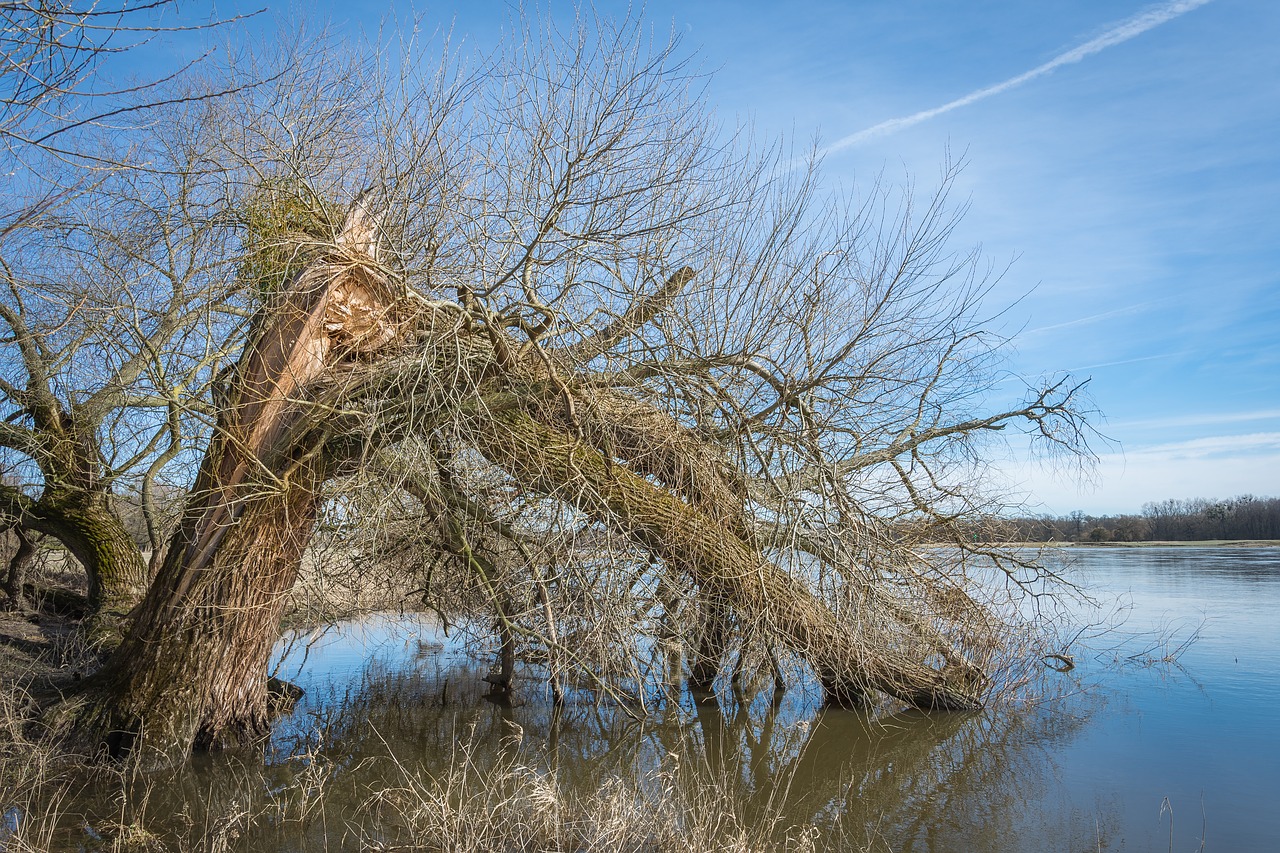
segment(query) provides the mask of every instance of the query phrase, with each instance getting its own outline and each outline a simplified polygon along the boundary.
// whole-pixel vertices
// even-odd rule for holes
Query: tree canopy
[[[285,600],[321,517],[349,554],[411,574],[424,604],[455,620],[489,613],[505,648],[497,682],[509,687],[515,648],[537,662],[556,693],[580,677],[642,707],[674,654],[703,686],[732,660],[812,673],[831,701],[852,704],[880,694],[926,709],[976,709],[1000,686],[1019,633],[1014,597],[1046,580],[1033,558],[974,536],[971,522],[999,505],[984,466],[1003,429],[1023,429],[1047,452],[1086,456],[1087,401],[1069,377],[1028,382],[1020,404],[989,409],[1003,346],[982,303],[994,279],[977,252],[951,246],[959,208],[948,197],[961,165],[947,161],[932,193],[878,182],[855,196],[823,192],[818,159],[715,122],[689,54],[636,21],[582,17],[567,29],[520,16],[508,42],[487,57],[463,56],[445,45],[437,62],[417,43],[355,55],[321,41],[283,40],[271,51],[175,84],[114,160],[146,164],[111,170],[5,235],[4,356],[6,511],[15,522],[60,537],[125,611],[146,591],[102,671],[61,714],[67,729],[115,752],[146,750],[165,756],[258,734],[268,723],[266,664]],[[168,541],[151,506],[152,578],[102,496],[128,485],[149,494],[160,481],[184,486],[187,504]],[[114,587],[110,567],[126,564],[128,580]]]

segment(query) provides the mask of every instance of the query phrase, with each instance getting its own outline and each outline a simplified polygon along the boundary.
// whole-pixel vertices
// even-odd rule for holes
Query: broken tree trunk
[[[729,614],[758,625],[811,663],[831,702],[853,704],[875,689],[922,708],[967,709],[980,705],[968,682],[925,663],[934,651],[913,627],[870,606],[839,617],[803,583],[765,558],[745,513],[743,488],[713,450],[680,430],[657,431],[666,416],[610,392],[583,392],[584,418],[574,416],[564,381],[515,356],[503,330],[484,326],[481,335],[458,306],[439,312],[420,305],[413,336],[396,317],[398,298],[376,266],[374,228],[357,202],[334,252],[312,261],[266,311],[234,372],[190,504],[126,640],[65,716],[76,734],[117,754],[134,753],[151,763],[179,760],[194,746],[222,746],[262,734],[268,723],[266,668],[282,609],[316,520],[321,484],[353,458],[411,429],[427,433],[444,425],[532,491],[558,498],[627,534],[673,570],[694,579],[702,602],[716,605],[703,676],[714,672]],[[369,430],[350,429],[338,409],[354,411],[364,402],[377,416]],[[548,402],[547,386],[559,388],[570,413]],[[496,589],[490,595],[502,621],[511,621]],[[412,352],[390,346],[411,340],[421,345]]]
[[[81,704],[63,712],[77,739],[103,745],[113,754],[135,753],[146,763],[170,763],[184,757],[192,748],[230,745],[265,733],[268,719],[267,665],[285,601],[314,528],[322,482],[339,462],[325,451],[325,418],[307,406],[308,389],[337,365],[358,360],[396,338],[397,330],[389,318],[394,297],[374,264],[375,228],[358,200],[332,253],[309,264],[261,320],[261,329],[239,360],[187,510],[158,573],[124,642],[83,692]]]
[[[625,467],[608,463],[600,453],[572,436],[544,425],[513,404],[468,421],[468,435],[482,453],[528,488],[563,498],[597,520],[618,527],[670,566],[686,572],[701,586],[704,595],[760,620],[816,670],[831,703],[856,704],[867,690],[881,691],[919,708],[970,710],[981,706],[964,684],[953,684],[947,674],[927,665],[906,636],[887,638],[882,626],[841,621],[798,580],[784,572],[724,526]]]

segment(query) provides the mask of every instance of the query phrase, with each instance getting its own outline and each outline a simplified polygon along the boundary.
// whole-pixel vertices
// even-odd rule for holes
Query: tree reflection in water
[[[569,798],[590,796],[621,782],[657,806],[663,799],[710,787],[725,793],[720,803],[742,825],[781,835],[796,827],[814,827],[818,849],[871,847],[907,851],[1036,849],[1046,836],[1082,849],[1106,845],[1094,815],[1074,815],[1053,798],[1063,798],[1052,758],[1056,749],[1075,737],[1088,719],[1087,707],[1068,715],[1057,702],[1052,713],[1034,704],[969,714],[880,713],[818,708],[816,691],[736,697],[684,693],[645,719],[634,719],[586,690],[573,691],[560,709],[538,696],[514,705],[486,698],[480,670],[428,660],[414,672],[371,667],[356,686],[313,691],[278,728],[264,755],[212,755],[185,772],[134,779],[124,809],[152,831],[179,837],[223,835],[252,850],[366,849],[372,840],[390,844],[414,834],[387,814],[388,790],[430,787],[465,757],[471,786],[503,786],[496,772],[518,765]],[[88,797],[85,821],[120,819],[122,806]]]

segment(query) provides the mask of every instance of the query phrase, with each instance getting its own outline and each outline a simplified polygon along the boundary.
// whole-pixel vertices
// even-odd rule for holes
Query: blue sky
[[[866,0],[862,2],[648,2],[643,16],[660,29],[674,27],[714,75],[708,97],[726,123],[750,118],[761,133],[820,140],[829,147],[823,171],[829,184],[855,190],[883,172],[891,180],[911,175],[925,189],[949,150],[968,160],[958,188],[972,206],[957,238],[960,244],[979,244],[996,263],[1015,261],[992,299],[1018,303],[1004,318],[1006,332],[1020,330],[1009,367],[1030,376],[1066,370],[1091,379],[1092,394],[1106,418],[1097,424],[1114,444],[1097,443],[1100,460],[1092,483],[1077,484],[1068,474],[1014,461],[1004,466],[1010,481],[1046,513],[1138,511],[1144,501],[1175,497],[1280,494],[1280,48],[1280,4],[1258,0],[1179,0],[1171,2],[980,0]],[[498,1],[418,5],[428,29],[440,25],[483,45],[496,39],[512,6]],[[330,19],[340,34],[375,30],[388,5],[317,1],[293,12]],[[601,14],[625,15],[626,4],[599,1]],[[220,4],[220,11],[247,11],[263,3]],[[572,16],[571,3],[551,3],[552,14]]]

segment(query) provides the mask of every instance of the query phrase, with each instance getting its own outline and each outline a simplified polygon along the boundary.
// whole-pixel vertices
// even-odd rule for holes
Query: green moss
[[[242,211],[245,232],[244,255],[236,275],[261,300],[283,290],[319,249],[331,241],[335,228],[343,216],[339,207],[319,197],[304,182],[289,178],[267,178],[254,190]]]

